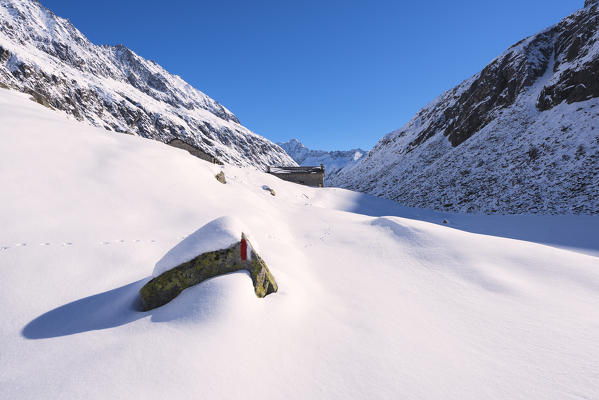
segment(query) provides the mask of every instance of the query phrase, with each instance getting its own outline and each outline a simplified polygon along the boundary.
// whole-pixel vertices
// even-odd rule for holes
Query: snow
[[[135,136],[121,135],[69,120],[15,92],[0,89],[0,188],[0,273],[0,399],[66,398],[71,399],[143,398],[380,399],[591,399],[599,397],[599,218],[590,216],[493,216],[452,214],[404,207],[390,201],[338,188],[308,188],[247,168],[209,164],[181,150]],[[279,291],[262,299],[256,298],[249,275],[241,272],[212,279],[186,290],[169,304],[148,312],[135,311],[137,292],[152,276],[154,267],[190,257],[191,249],[221,245],[215,241],[247,229],[279,285]],[[229,182],[224,186],[213,177],[222,169]],[[276,197],[262,189],[264,185],[275,189]]]
[[[155,277],[163,273],[204,253],[221,249],[226,249],[239,242],[243,233],[249,236],[247,229],[243,227],[243,223],[237,219],[229,216],[223,216],[212,221],[202,227],[185,239],[166,254],[156,265],[153,274]]]

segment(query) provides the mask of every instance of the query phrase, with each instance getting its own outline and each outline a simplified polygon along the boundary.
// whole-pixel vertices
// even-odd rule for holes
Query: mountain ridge
[[[79,120],[114,131],[131,133],[165,142],[177,138],[187,141],[223,161],[237,165],[254,166],[263,169],[272,164],[296,164],[278,146],[241,125],[237,117],[221,104],[193,87],[179,76],[171,74],[155,62],[145,59],[123,45],[95,45],[66,19],[57,16],[36,0],[1,0],[0,8],[0,85],[30,93],[35,100],[42,104],[63,111]]]
[[[403,127],[384,136],[361,162],[342,171],[334,180],[334,185],[370,193],[397,201],[407,205],[449,211],[515,214],[523,213],[576,214],[599,214],[599,177],[597,173],[599,159],[599,119],[595,107],[599,105],[599,17],[597,2],[587,2],[587,6],[554,25],[511,46],[477,74],[442,94],[422,109]]]

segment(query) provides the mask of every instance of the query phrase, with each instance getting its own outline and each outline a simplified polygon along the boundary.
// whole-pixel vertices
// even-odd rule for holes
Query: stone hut
[[[269,167],[267,172],[283,180],[300,184],[313,187],[324,187],[324,179],[325,169],[323,163],[318,167],[311,166],[289,167]]]
[[[215,157],[207,153],[199,148],[195,146],[185,142],[179,139],[173,139],[167,143],[168,145],[182,149],[187,150],[191,154],[199,158],[212,163],[216,164],[223,165],[223,163]]]

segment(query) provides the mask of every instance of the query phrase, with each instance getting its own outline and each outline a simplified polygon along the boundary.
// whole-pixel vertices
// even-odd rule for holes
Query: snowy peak
[[[358,164],[343,170],[335,180],[336,185],[372,193],[414,206],[456,211],[494,213],[599,213],[599,139],[597,107],[599,103],[599,8],[588,2],[587,7],[576,12],[555,25],[512,46],[477,74],[439,97],[424,108],[402,128],[383,137],[369,154]]]
[[[301,161],[297,160],[303,160],[310,150],[305,147],[305,145],[295,138],[294,138],[286,142],[278,142],[277,144],[285,150],[287,154],[288,154],[297,162],[301,165]]]
[[[64,111],[80,120],[118,132],[128,132],[166,142],[178,138],[196,146],[225,162],[262,168],[273,164],[294,165],[293,161],[276,145],[242,126],[234,114],[216,101],[194,88],[178,76],[173,75],[154,62],[145,59],[123,45],[109,46],[97,46],[92,43],[66,19],[58,17],[35,0],[0,0],[0,85],[30,93],[35,100],[49,107]]]
[[[291,139],[290,141],[277,144],[285,150],[294,160],[298,164],[304,166],[316,166],[322,164],[325,166],[325,185],[332,185],[334,181],[334,177],[344,168],[354,164],[362,158],[367,152],[360,149],[354,149],[346,151],[334,151],[312,150],[307,148],[297,139]]]

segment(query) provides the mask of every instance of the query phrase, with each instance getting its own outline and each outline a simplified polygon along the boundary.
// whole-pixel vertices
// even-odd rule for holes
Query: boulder
[[[220,171],[215,177],[220,183],[225,184],[226,184],[226,180],[225,175],[223,171]]]
[[[196,285],[209,278],[242,270],[248,271],[252,280],[256,296],[262,298],[269,294],[277,291],[278,287],[274,277],[263,260],[255,251],[243,233],[241,240],[230,247],[224,249],[202,253],[194,258],[162,273],[148,282],[140,291],[142,310],[147,311],[162,306],[176,297],[186,288]]]

